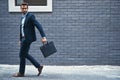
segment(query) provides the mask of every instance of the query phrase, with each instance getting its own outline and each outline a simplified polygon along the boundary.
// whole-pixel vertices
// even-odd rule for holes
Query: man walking
[[[20,61],[19,72],[13,75],[13,77],[24,77],[25,72],[26,58],[38,69],[38,75],[37,73],[38,77],[41,73],[43,68],[43,66],[38,63],[30,54],[28,54],[31,43],[36,40],[35,27],[38,29],[42,37],[42,43],[45,43],[47,41],[45,35],[44,31],[43,31],[42,27],[36,19],[34,15],[28,12],[28,4],[24,2],[25,3],[22,3],[20,7],[22,14],[20,28],[20,54],[19,52]]]

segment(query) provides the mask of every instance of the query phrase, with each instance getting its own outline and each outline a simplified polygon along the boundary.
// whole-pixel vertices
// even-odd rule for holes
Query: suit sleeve
[[[19,31],[20,38],[20,42],[22,40],[21,29],[21,24],[20,26],[20,33]]]
[[[46,37],[43,29],[41,25],[36,19],[34,15],[31,15],[31,19],[34,26],[36,26],[36,27],[39,31],[41,36],[44,37]]]

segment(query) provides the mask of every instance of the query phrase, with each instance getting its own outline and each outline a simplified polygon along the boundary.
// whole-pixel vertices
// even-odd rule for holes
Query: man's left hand
[[[46,37],[43,37],[42,39],[42,43],[46,43],[47,41]]]

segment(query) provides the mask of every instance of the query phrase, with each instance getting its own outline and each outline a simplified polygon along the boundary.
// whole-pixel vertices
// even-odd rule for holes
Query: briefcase
[[[57,50],[55,46],[53,41],[49,41],[51,42],[47,42],[47,43],[42,45],[41,47],[40,45],[40,49],[42,53],[45,58],[55,53],[56,51],[57,53]]]

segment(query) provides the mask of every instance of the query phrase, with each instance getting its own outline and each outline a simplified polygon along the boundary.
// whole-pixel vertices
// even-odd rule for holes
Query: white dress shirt
[[[25,36],[24,31],[24,26],[27,13],[24,15],[22,15],[21,25],[21,29],[22,37],[24,37]]]

